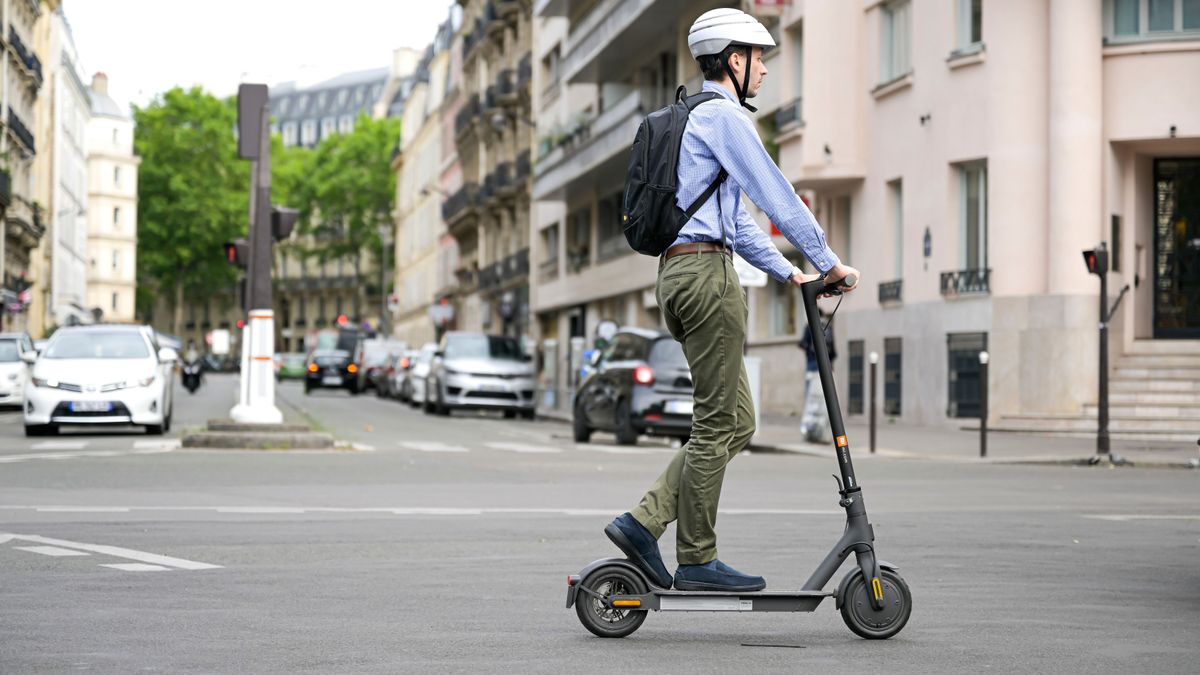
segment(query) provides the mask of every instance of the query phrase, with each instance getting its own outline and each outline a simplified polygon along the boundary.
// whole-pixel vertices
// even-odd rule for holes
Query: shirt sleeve
[[[738,254],[753,266],[765,272],[778,281],[786,282],[791,274],[793,266],[782,254],[771,240],[769,235],[760,228],[750,215],[743,202],[739,200],[736,216],[736,225],[734,249]]]
[[[713,126],[716,133],[709,143],[713,155],[730,176],[755,204],[766,212],[782,234],[822,272],[826,272],[841,261],[827,245],[824,233],[812,214],[800,199],[790,183],[767,153],[751,121],[739,112],[726,106],[713,106]],[[774,248],[767,236],[759,229],[769,245]],[[738,232],[740,238],[742,229],[739,223]],[[770,269],[758,266],[770,273]]]

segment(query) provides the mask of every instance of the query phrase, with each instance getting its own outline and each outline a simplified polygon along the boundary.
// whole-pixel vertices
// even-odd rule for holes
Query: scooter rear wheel
[[[872,608],[869,595],[871,591],[860,570],[854,570],[843,583],[844,589],[841,593],[841,614],[846,624],[855,634],[867,639],[887,639],[897,634],[905,625],[911,614],[912,600],[909,587],[899,574],[889,569],[882,569],[880,577],[883,594],[883,610],[877,611]]]
[[[577,614],[583,626],[598,637],[615,638],[624,637],[636,631],[645,620],[648,611],[608,607],[598,598],[586,593],[583,589],[589,589],[602,598],[608,598],[615,595],[639,595],[647,592],[647,588],[640,578],[621,566],[612,565],[602,567],[594,571],[581,581],[581,588],[575,604]]]

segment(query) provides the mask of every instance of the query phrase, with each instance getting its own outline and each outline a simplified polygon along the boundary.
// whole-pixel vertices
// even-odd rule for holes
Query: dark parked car
[[[324,388],[346,389],[352,394],[360,393],[357,383],[358,366],[352,360],[348,351],[325,349],[313,351],[309,356],[306,368],[305,385],[305,394],[310,393],[313,389]]]
[[[635,444],[640,434],[672,436],[684,439],[690,437],[693,402],[691,374],[681,345],[665,332],[626,327],[617,333],[607,348],[594,359],[590,374],[579,384],[573,414],[574,436],[576,442],[587,442],[594,430],[613,431],[619,444]]]

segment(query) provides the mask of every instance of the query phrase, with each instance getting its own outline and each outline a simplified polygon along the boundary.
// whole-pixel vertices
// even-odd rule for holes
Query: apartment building
[[[528,3],[520,0],[458,0],[463,12],[460,33],[461,81],[454,113],[454,133],[460,185],[450,176],[445,177],[452,188],[442,207],[442,217],[457,246],[456,286],[437,299],[438,304],[452,308],[453,321],[445,327],[522,336],[530,334],[529,247],[532,131],[531,102],[533,24]]]
[[[449,270],[441,254],[446,231],[440,214],[444,190],[440,187],[446,151],[444,129],[443,114],[455,59],[452,46],[462,13],[456,7],[438,30],[434,40],[427,48],[417,66],[414,84],[401,113],[401,137],[392,161],[392,169],[397,172],[394,252],[396,311],[392,313],[393,335],[416,347],[436,339],[436,326],[428,312],[437,292],[446,285]]]
[[[4,131],[0,136],[0,221],[4,225],[0,240],[0,328],[7,330],[24,330],[29,328],[29,314],[34,295],[31,287],[37,280],[31,267],[31,259],[46,231],[43,209],[35,197],[35,161],[39,147],[34,132],[37,106],[44,93],[45,76],[41,59],[33,48],[37,22],[47,12],[54,12],[60,4],[58,0],[0,0],[0,40],[4,53],[0,76],[0,119]]]
[[[809,0],[789,3],[729,3],[757,14],[776,37],[756,119],[768,150],[823,225],[833,250],[864,273],[864,286],[843,301],[834,324],[841,358],[835,365],[848,414],[866,413],[868,364],[876,359],[882,371],[879,402],[885,415],[908,422],[953,426],[980,415],[980,351],[989,352],[991,375],[988,387],[992,424],[1003,428],[1077,432],[1095,429],[1098,355],[1098,282],[1085,268],[1080,252],[1106,241],[1112,260],[1110,304],[1123,286],[1130,286],[1109,327],[1113,385],[1112,427],[1116,433],[1142,438],[1183,438],[1200,431],[1200,399],[1189,383],[1200,377],[1200,280],[1194,242],[1200,239],[1198,87],[1186,86],[1200,70],[1200,7],[1180,0],[861,0]],[[546,0],[537,3],[541,88],[535,222],[535,309],[545,338],[591,337],[599,319],[649,326],[662,325],[653,304],[654,264],[624,251],[615,221],[624,154],[640,116],[663,101],[641,101],[660,64],[666,66],[665,84],[698,83],[683,39],[691,17],[711,7],[687,3]],[[776,413],[799,412],[803,378],[796,342],[805,327],[797,291],[772,282],[750,289],[749,353],[764,359],[762,409]],[[752,210],[786,256],[805,267],[806,263],[760,211]],[[590,96],[568,88],[593,84]]]
[[[87,286],[87,307],[97,311],[100,320],[112,322],[133,322],[135,315],[137,235],[137,196],[139,157],[134,154],[134,123],[128,112],[120,107],[108,94],[108,76],[103,73],[95,73],[90,86],[91,116],[87,124],[86,146],[88,167],[87,232],[87,248],[89,260]]]

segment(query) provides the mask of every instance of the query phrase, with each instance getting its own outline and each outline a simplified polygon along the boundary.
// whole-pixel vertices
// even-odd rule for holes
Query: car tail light
[[[400,360],[399,365],[400,369],[408,369],[410,366],[410,359],[407,357],[405,357]]]
[[[347,366],[347,371],[352,374],[357,373],[358,369],[357,365],[353,363],[352,363]]]
[[[315,363],[310,363],[307,369],[310,373],[315,373],[319,372],[319,366]]]
[[[654,371],[648,366],[639,366],[634,370],[633,377],[636,384],[649,385],[653,384],[655,380]]]

